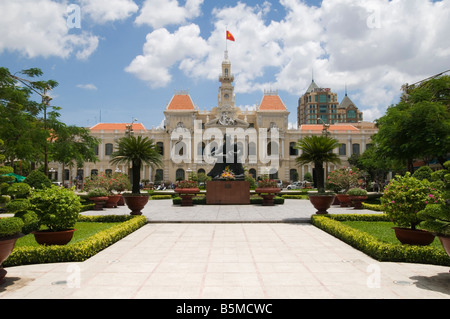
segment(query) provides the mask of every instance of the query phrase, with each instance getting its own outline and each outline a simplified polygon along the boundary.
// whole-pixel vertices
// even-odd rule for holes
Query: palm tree
[[[325,193],[324,180],[324,174],[323,169],[324,163],[330,163],[339,164],[340,160],[337,154],[333,153],[333,150],[339,146],[338,142],[337,140],[325,135],[319,136],[309,136],[297,141],[296,148],[302,150],[302,154],[296,158],[297,165],[303,165],[313,162],[316,170],[317,178],[317,187],[319,193]]]
[[[147,137],[143,138],[141,135],[137,137],[130,135],[120,139],[118,143],[116,151],[112,153],[110,163],[113,164],[132,164],[132,194],[140,194],[140,189],[139,185],[140,179],[140,171],[143,163],[150,165],[152,168],[162,166],[162,155],[160,154],[158,146],[152,140]]]

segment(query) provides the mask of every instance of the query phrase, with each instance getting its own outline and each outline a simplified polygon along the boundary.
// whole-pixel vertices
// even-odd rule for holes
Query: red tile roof
[[[89,129],[92,131],[109,130],[113,130],[124,131],[126,130],[126,126],[130,124],[131,123],[99,123]],[[132,127],[134,131],[145,130],[147,130],[146,129],[143,124],[139,123],[134,123]]]
[[[285,111],[286,107],[279,96],[277,95],[264,95],[264,96],[259,107],[260,112],[261,111],[276,111],[280,110],[281,111]]]
[[[167,110],[193,110],[196,108],[195,107],[189,95],[187,94],[175,94],[172,98],[172,99],[168,105]]]

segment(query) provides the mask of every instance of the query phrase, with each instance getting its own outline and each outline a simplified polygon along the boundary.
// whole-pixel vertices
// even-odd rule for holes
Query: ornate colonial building
[[[170,182],[186,178],[191,171],[208,173],[214,165],[218,153],[221,149],[225,134],[229,135],[238,146],[240,157],[244,167],[255,177],[266,174],[286,182],[292,181],[296,175],[302,180],[305,173],[312,172],[312,164],[298,167],[295,160],[299,152],[294,148],[297,141],[306,135],[323,134],[324,124],[304,124],[294,129],[288,129],[288,111],[277,91],[265,91],[255,110],[243,110],[235,106],[234,77],[231,71],[231,64],[226,51],[219,77],[218,105],[210,110],[201,111],[193,102],[187,91],[176,92],[164,110],[164,127],[149,129],[138,123],[100,123],[90,128],[92,135],[100,138],[102,142],[96,150],[99,159],[98,163],[85,163],[83,168],[66,169],[62,173],[62,167],[54,163],[50,167],[59,181],[67,182],[76,178],[81,178],[102,172],[112,172],[119,171],[128,173],[129,167],[110,165],[110,157],[119,139],[127,134],[132,134],[146,136],[154,140],[160,148],[163,158],[163,167],[154,169],[144,164],[140,178],[152,181],[159,180]],[[340,147],[334,151],[342,158],[342,165],[347,165],[347,158],[355,153],[363,153],[370,145],[372,136],[376,131],[373,123],[356,122],[351,124],[337,123],[326,127],[330,135],[340,141]],[[335,101],[335,95],[327,93],[327,100]],[[327,171],[337,168],[332,164]]]

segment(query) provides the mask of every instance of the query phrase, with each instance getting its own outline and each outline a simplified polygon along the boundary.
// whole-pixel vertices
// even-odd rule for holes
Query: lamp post
[[[133,136],[133,124],[139,120],[136,119],[134,117],[131,123],[131,124],[126,125],[125,135],[131,136],[132,134]]]

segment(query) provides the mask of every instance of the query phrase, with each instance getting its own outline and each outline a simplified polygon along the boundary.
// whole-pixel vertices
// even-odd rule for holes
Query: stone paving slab
[[[143,227],[84,262],[32,265],[9,267],[6,281],[0,288],[0,299],[32,299],[37,298],[66,299],[204,299],[350,299],[450,299],[450,268],[441,266],[401,263],[379,262],[306,222],[314,212],[308,201],[287,200],[284,206],[266,207],[251,205],[245,207],[215,206],[174,207],[168,200],[153,201],[146,206],[144,213],[151,222]],[[85,214],[116,214],[127,213],[126,207],[98,212],[90,211]],[[349,213],[357,210],[334,207],[329,213]],[[286,224],[285,220],[296,220]]]

